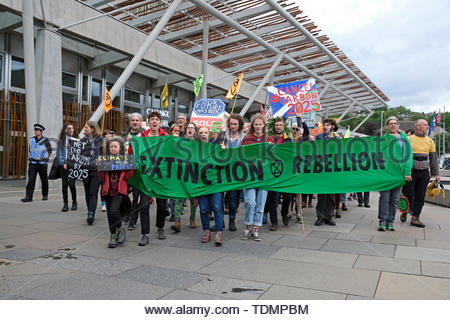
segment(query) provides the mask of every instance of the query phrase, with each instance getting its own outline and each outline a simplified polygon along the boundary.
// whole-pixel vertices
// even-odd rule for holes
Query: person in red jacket
[[[99,171],[98,175],[102,183],[101,194],[104,198],[106,202],[106,208],[110,234],[111,232],[108,248],[114,248],[124,243],[126,238],[125,229],[122,225],[122,219],[120,211],[120,207],[123,200],[127,195],[127,180],[131,178],[134,173],[134,170],[118,170],[114,171]],[[106,140],[106,155],[125,155],[125,149],[124,140],[119,137],[114,137]]]

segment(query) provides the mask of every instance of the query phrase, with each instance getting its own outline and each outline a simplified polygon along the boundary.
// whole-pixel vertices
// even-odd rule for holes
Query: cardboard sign
[[[222,100],[218,99],[199,99],[194,105],[190,121],[194,123],[198,126],[207,126],[211,131],[213,127],[216,128],[220,127],[217,122],[224,124],[226,121],[226,116],[229,114],[225,112],[225,104]]]
[[[314,128],[315,126],[315,120],[316,112],[314,111],[311,112],[302,114],[302,120],[307,124],[308,128]]]
[[[295,116],[296,112],[299,112],[305,114],[314,111],[320,111],[321,107],[318,96],[317,87],[314,79],[308,79],[310,80],[305,80],[271,86],[267,88],[268,93],[273,114],[273,118],[278,116],[286,118],[290,116]]]
[[[90,155],[92,150],[92,144],[86,141],[82,142],[78,139],[72,138],[69,141],[69,145],[66,162],[68,167],[68,178],[74,180],[85,180],[88,176],[88,170],[91,159]]]
[[[148,115],[152,112],[156,111],[160,113],[161,115],[161,123],[162,127],[167,127],[169,126],[170,118],[170,110],[167,108],[163,109],[159,108],[147,108],[146,110],[146,114]]]
[[[99,171],[108,171],[131,170],[135,170],[136,168],[133,155],[105,155],[99,156],[97,164]]]

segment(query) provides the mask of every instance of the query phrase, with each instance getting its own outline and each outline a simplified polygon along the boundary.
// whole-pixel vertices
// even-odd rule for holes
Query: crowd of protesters
[[[228,231],[237,232],[236,217],[239,205],[243,198],[245,203],[244,222],[241,239],[261,241],[260,227],[270,219],[270,231],[278,231],[278,206],[281,201],[281,217],[284,225],[289,226],[294,208],[297,223],[303,223],[302,208],[313,207],[312,200],[316,199],[316,227],[324,224],[335,226],[341,211],[347,211],[346,200],[358,200],[358,206],[369,208],[369,192],[345,194],[294,194],[269,191],[259,188],[252,188],[207,194],[192,199],[152,199],[148,194],[126,183],[134,175],[134,170],[98,171],[96,158],[100,155],[125,155],[133,152],[130,142],[133,137],[148,137],[172,135],[177,138],[189,139],[220,145],[221,149],[233,148],[258,143],[304,143],[308,141],[338,139],[343,138],[337,133],[338,125],[334,119],[324,119],[323,132],[313,137],[299,113],[291,128],[282,117],[270,119],[267,124],[264,115],[256,114],[251,119],[247,133],[244,129],[244,119],[238,113],[230,115],[223,130],[213,134],[208,127],[189,122],[183,113],[165,131],[162,127],[161,115],[157,112],[150,112],[146,123],[140,113],[128,115],[129,127],[120,137],[113,131],[105,130],[102,135],[97,122],[87,121],[83,129],[83,136],[80,141],[89,144],[87,174],[83,181],[87,211],[87,225],[94,224],[100,189],[102,208],[106,211],[110,234],[109,248],[115,248],[126,241],[126,231],[134,231],[139,219],[141,238],[137,245],[145,246],[149,243],[150,229],[150,205],[156,202],[156,217],[157,239],[165,240],[165,221],[168,216],[173,225],[169,228],[176,233],[181,232],[181,220],[186,203],[190,203],[189,228],[196,228],[196,212],[198,206],[203,233],[200,242],[207,243],[213,238],[216,245],[222,245],[225,226],[224,215],[228,213]],[[425,192],[431,176],[435,176],[438,183],[440,182],[439,169],[434,142],[427,136],[428,124],[424,119],[416,120],[413,132],[399,133],[399,120],[395,117],[389,117],[386,122],[387,134],[396,138],[404,155],[406,145],[411,144],[413,161],[407,161],[404,186],[380,192],[378,204],[379,231],[394,231],[394,221],[402,192],[409,202],[412,226],[424,228],[424,224],[419,220],[424,203]],[[43,200],[48,200],[48,188],[47,165],[52,152],[49,140],[43,136],[44,125],[34,124],[35,137],[30,138],[28,180],[24,202],[32,202],[37,173],[41,179]],[[69,210],[68,188],[71,193],[71,210],[78,210],[75,180],[70,178],[67,157],[70,140],[79,138],[72,124],[64,124],[58,139],[54,167],[62,181],[63,213]],[[407,221],[407,213],[402,213],[399,218],[403,222]]]

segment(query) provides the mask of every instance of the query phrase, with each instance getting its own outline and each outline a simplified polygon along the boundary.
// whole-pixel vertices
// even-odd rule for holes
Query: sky
[[[450,111],[450,0],[430,0],[426,1],[406,0],[294,0],[303,12],[322,30],[320,34],[325,34],[381,89],[390,100],[389,107],[395,107],[402,105],[418,112],[434,112],[446,105],[446,111]]]

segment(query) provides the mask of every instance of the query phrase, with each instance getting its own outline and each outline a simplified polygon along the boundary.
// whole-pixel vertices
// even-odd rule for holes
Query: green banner
[[[396,138],[388,136],[295,143],[286,143],[274,145],[262,143],[227,149],[223,149],[218,145],[169,136],[144,138],[134,137],[131,142],[137,169],[129,183],[150,196],[161,198],[189,198],[223,191],[255,188],[292,193],[322,194],[389,190],[404,184],[405,168],[408,162],[411,167],[412,151],[408,141],[405,146],[404,155]]]

